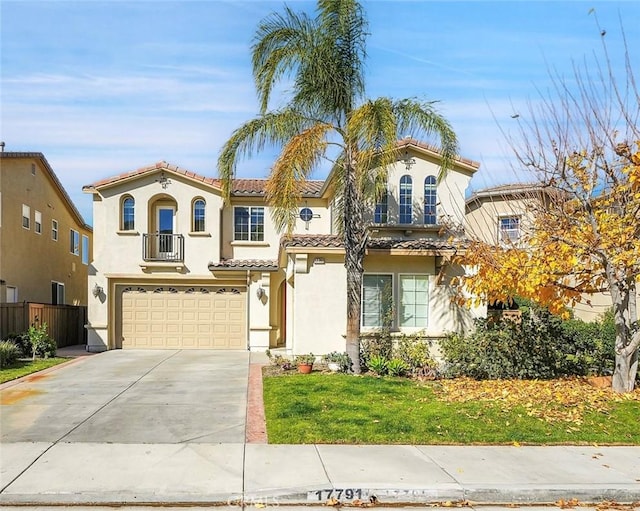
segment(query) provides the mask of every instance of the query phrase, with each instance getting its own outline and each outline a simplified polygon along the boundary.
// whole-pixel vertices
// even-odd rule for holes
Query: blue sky
[[[271,12],[282,9],[284,2],[196,0],[168,1],[159,0],[65,1],[0,0],[1,42],[0,138],[6,143],[6,151],[42,151],[87,221],[92,223],[91,198],[80,191],[83,185],[162,160],[214,177],[219,150],[235,128],[256,115],[257,109],[251,74],[249,49],[258,21]],[[514,128],[513,113],[524,115],[528,103],[549,86],[549,68],[570,74],[571,65],[601,49],[601,37],[591,9],[595,9],[600,26],[607,30],[606,43],[615,60],[621,53],[620,19],[624,25],[630,49],[640,48],[640,2],[530,1],[363,1],[369,21],[367,96],[415,97],[439,101],[439,110],[449,119],[459,137],[462,156],[481,162],[481,168],[472,181],[473,190],[522,178],[510,166],[510,152],[500,132]],[[276,155],[274,149],[240,165],[239,177],[265,177]],[[290,1],[294,9],[313,11],[314,2]],[[324,167],[314,178],[326,177]],[[640,49],[633,56],[638,64]]]

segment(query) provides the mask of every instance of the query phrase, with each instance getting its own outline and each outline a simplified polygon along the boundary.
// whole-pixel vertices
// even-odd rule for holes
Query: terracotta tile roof
[[[461,243],[453,244],[447,240],[442,241],[430,239],[407,239],[385,238],[370,238],[367,244],[367,248],[372,249],[387,249],[422,250],[453,250],[463,247]],[[306,248],[343,248],[342,237],[337,235],[295,235],[288,237],[283,237],[281,241],[281,248],[301,247]]]
[[[504,184],[478,190],[472,193],[470,197],[466,201],[467,206],[473,202],[484,198],[499,199],[506,199],[530,197],[537,196],[541,193],[552,193],[550,189],[538,183],[512,183],[510,184]]]
[[[166,170],[173,173],[183,175],[189,178],[215,186],[219,184],[218,180],[201,175],[168,163],[163,160],[154,164],[104,179],[83,187],[83,190],[88,191],[113,184],[159,170]]]
[[[212,263],[208,265],[209,270],[247,270],[251,269],[258,270],[256,269],[267,270],[278,270],[278,265],[276,260],[263,260],[255,259],[243,260],[223,259],[218,263]]]
[[[398,148],[413,146],[422,150],[433,153],[437,155],[441,155],[440,149],[435,146],[431,145],[409,137],[404,139],[399,140],[396,144]],[[454,161],[470,166],[476,169],[480,168],[480,163],[473,160],[457,156]]]
[[[282,237],[281,242],[281,248],[298,247],[323,248],[343,248],[342,237],[337,235],[313,235],[295,235]]]
[[[232,183],[233,186],[231,191],[232,195],[243,196],[263,196],[267,179],[234,179]],[[305,181],[305,187],[302,193],[304,197],[320,197],[324,181],[314,180]]]
[[[121,174],[104,179],[83,187],[83,191],[92,191],[96,189],[150,173],[162,170],[189,178],[209,185],[217,189],[222,189],[222,181],[217,178],[207,177],[177,166],[170,164],[165,161],[161,161],[154,164]],[[267,179],[233,179],[231,194],[238,196],[264,196],[264,190]],[[312,180],[306,182],[303,192],[303,197],[320,197],[322,188],[324,181],[316,181]]]

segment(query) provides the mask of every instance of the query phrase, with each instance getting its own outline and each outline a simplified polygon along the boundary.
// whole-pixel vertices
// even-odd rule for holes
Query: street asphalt
[[[640,446],[535,446],[281,445],[245,443],[248,366],[257,357],[246,352],[182,351],[113,351],[80,358],[50,371],[0,386],[0,506],[97,506],[235,506],[241,505],[276,506],[341,504],[413,505],[438,503],[446,507],[461,502],[481,505],[498,504],[552,504],[613,502],[640,503]]]

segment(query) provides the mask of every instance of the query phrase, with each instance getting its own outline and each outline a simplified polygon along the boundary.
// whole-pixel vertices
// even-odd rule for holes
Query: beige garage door
[[[246,349],[246,291],[236,288],[195,287],[190,288],[158,287],[137,287],[124,289],[122,296],[122,348],[149,349]]]

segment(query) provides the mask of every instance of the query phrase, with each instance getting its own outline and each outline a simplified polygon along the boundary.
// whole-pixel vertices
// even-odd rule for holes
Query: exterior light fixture
[[[97,297],[103,293],[103,288],[96,283],[93,288],[92,291],[93,296],[97,298]]]
[[[416,162],[415,158],[409,156],[408,150],[404,152],[404,158],[400,161],[405,164],[406,170],[410,171],[412,166],[416,164]]]
[[[264,289],[261,286],[257,288],[256,293],[257,298],[260,300],[264,297],[265,293]]]

